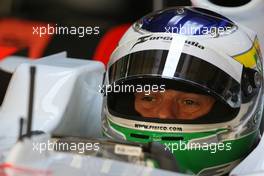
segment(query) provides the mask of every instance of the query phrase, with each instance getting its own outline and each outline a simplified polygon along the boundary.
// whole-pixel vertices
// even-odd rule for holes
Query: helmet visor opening
[[[131,53],[121,58],[111,65],[108,72],[108,79],[110,85],[114,83],[118,82],[122,84],[122,80],[126,80],[132,77],[138,77],[138,78],[146,76],[156,77],[160,77],[161,80],[166,78],[171,79],[184,80],[182,81],[188,82],[197,87],[201,87],[209,93],[217,95],[219,98],[231,107],[234,108],[240,107],[241,100],[240,96],[240,83],[238,82],[232,77],[227,73],[216,66],[204,60],[194,56],[185,53],[181,53],[178,63],[174,71],[174,75],[171,77],[164,76],[163,72],[167,70],[165,66],[168,53],[168,50],[144,50],[132,53]]]
[[[118,90],[124,89],[121,91],[112,91],[107,96],[107,102],[108,110],[112,115],[123,118],[133,120],[149,122],[168,123],[185,123],[196,124],[216,123],[225,122],[233,119],[237,114],[240,108],[232,108],[216,95],[217,94],[210,93],[205,89],[189,82],[183,80],[161,79],[161,77],[145,77],[135,78],[136,77],[121,81],[115,83],[115,86],[119,86]]]

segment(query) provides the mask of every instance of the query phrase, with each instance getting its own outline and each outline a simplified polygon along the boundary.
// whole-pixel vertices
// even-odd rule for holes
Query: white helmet
[[[103,128],[105,135],[110,137],[145,143],[146,142],[157,141],[168,146],[174,146],[184,142],[187,147],[183,150],[170,148],[178,161],[183,172],[205,175],[222,174],[227,172],[233,167],[251,150],[258,138],[263,106],[263,83],[261,56],[256,35],[250,30],[235,24],[230,20],[218,14],[205,9],[188,7],[178,7],[152,13],[142,18],[132,25],[120,41],[118,46],[112,54],[107,69],[105,80],[106,86],[103,113]],[[153,92],[153,85],[158,92],[164,89],[204,95],[211,97],[215,100],[210,111],[196,118],[182,118],[176,117],[163,118],[154,115],[150,118],[138,111],[136,103],[136,93],[142,91],[146,94]],[[158,107],[162,110],[162,104],[155,100],[155,107],[148,104],[144,107],[147,115]],[[205,150],[200,148],[206,145],[220,146],[225,146],[215,151],[210,147]],[[200,144],[194,147],[190,149],[191,144]]]

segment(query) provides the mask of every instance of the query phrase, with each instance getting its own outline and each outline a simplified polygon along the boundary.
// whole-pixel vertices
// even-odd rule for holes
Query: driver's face
[[[143,92],[139,93],[135,93],[135,109],[141,116],[146,117],[152,118],[169,119],[192,120],[196,119],[208,113],[211,109],[215,101],[215,99],[210,96],[198,94],[179,91],[169,89],[162,92],[152,92],[148,95]]]

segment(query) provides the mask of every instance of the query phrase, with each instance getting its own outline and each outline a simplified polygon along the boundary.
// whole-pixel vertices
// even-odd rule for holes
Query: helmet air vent
[[[134,138],[145,139],[149,139],[149,136],[141,134],[137,134],[131,133],[130,136]]]
[[[184,139],[183,137],[179,136],[167,136],[160,138],[164,141],[180,141]]]

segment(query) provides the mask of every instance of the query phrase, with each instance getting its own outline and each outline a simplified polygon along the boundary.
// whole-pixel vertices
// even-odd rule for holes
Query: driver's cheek
[[[203,108],[199,106],[193,106],[195,107],[190,106],[192,107],[181,106],[179,109],[178,114],[179,119],[186,120],[192,120],[198,118],[202,115],[203,115]]]

